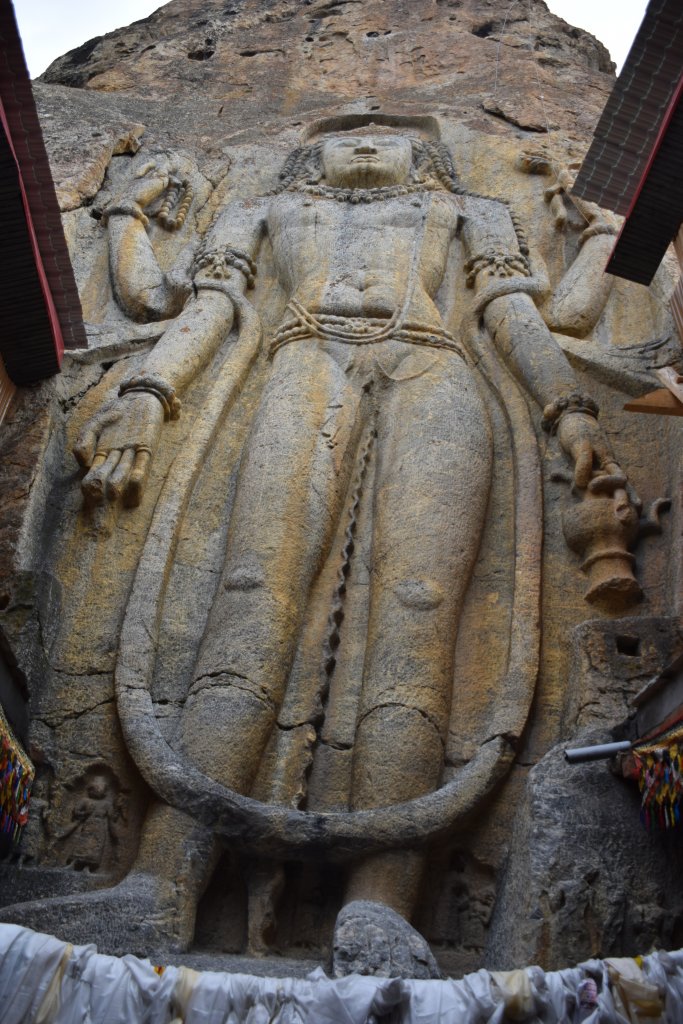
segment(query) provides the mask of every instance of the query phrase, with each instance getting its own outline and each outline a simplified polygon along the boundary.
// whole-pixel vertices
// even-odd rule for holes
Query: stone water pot
[[[630,501],[626,490],[619,488],[612,494],[600,493],[589,489],[583,492],[581,500],[563,513],[563,533],[569,547],[584,558],[580,568],[588,574],[590,584],[583,597],[591,603],[602,602],[621,607],[640,600],[644,594],[633,572],[635,557],[628,549],[638,540],[641,530],[639,509]]]

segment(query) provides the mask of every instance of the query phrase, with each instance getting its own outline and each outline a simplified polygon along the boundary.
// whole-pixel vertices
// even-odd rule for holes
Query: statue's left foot
[[[75,944],[95,943],[101,952],[116,955],[132,954],[143,957],[185,951],[193,936],[195,905],[173,881],[143,873],[132,872],[114,887],[75,895],[41,899],[0,908],[1,922],[18,924]]]
[[[442,975],[425,939],[402,917],[383,903],[364,900],[357,900],[346,905],[339,913],[335,926],[333,946],[333,973],[335,977],[343,977],[353,973],[383,977],[395,977],[425,979],[438,979]]]

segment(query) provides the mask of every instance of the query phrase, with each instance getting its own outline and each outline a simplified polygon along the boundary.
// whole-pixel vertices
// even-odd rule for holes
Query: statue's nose
[[[369,142],[366,143],[360,144],[355,147],[354,153],[359,155],[368,154],[377,154],[377,149],[375,145]]]

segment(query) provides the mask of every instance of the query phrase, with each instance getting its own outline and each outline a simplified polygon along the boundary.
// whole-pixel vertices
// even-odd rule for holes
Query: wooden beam
[[[671,365],[654,370],[656,375],[664,386],[680,401],[683,401],[683,376],[676,371]]]
[[[624,405],[624,410],[641,413],[665,415],[683,416],[683,401],[679,400],[667,387],[650,392],[639,398],[633,399]]]
[[[0,357],[0,424],[3,421],[16,391],[16,386],[7,374],[1,354]]]

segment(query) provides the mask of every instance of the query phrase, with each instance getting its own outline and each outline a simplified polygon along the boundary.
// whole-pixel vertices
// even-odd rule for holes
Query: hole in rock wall
[[[615,638],[617,652],[623,655],[634,657],[639,655],[640,651],[640,638],[630,635],[617,635]]]
[[[477,28],[472,29],[472,34],[481,38],[486,38],[490,36],[495,29],[495,25],[494,22],[487,22]]]
[[[189,52],[187,55],[189,59],[201,61],[209,59],[215,54],[215,50],[211,48],[201,48]]]

